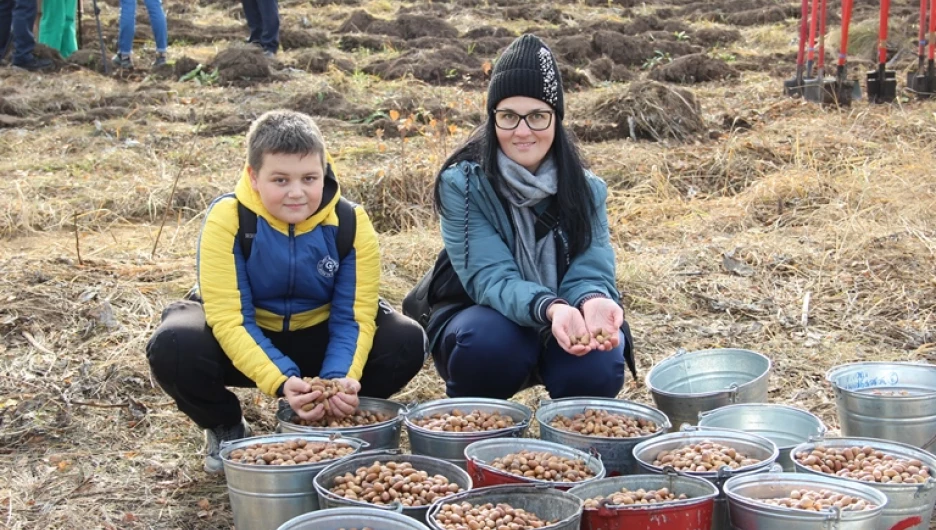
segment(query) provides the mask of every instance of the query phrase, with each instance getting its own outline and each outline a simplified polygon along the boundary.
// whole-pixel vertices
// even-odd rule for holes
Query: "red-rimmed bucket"
[[[557,443],[525,438],[523,439],[488,439],[469,444],[465,449],[465,455],[467,462],[467,470],[476,488],[507,484],[546,484],[558,489],[564,490],[604,478],[606,471],[599,457]],[[517,453],[523,450],[548,453],[570,459],[583,460],[594,476],[579,482],[542,480],[517,475],[495,468],[491,463],[497,458]]]
[[[625,488],[631,491],[643,490],[658,490],[664,487],[676,495],[686,494],[687,499],[651,504],[619,505],[602,505],[595,509],[584,509],[580,530],[711,530],[715,503],[720,491],[714,484],[704,479],[681,475],[671,471],[664,475],[652,475],[648,474],[623,476],[602,479],[570,489],[569,493],[585,500],[600,496],[607,497]]]

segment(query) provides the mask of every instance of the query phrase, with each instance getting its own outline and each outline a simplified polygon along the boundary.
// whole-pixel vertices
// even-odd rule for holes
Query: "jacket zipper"
[[[291,313],[291,302],[295,286],[295,225],[289,224],[289,251],[288,284],[288,290],[286,300],[286,309],[283,322],[283,331],[289,331],[290,327]]]

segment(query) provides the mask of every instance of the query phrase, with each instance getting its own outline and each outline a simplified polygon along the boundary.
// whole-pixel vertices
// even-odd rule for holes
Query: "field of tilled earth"
[[[248,34],[237,2],[167,0],[169,65],[150,69],[155,53],[145,8],[138,6],[134,70],[104,73],[92,5],[84,2],[81,50],[44,75],[0,67],[0,432],[0,527],[12,529],[137,528],[218,529],[234,526],[224,479],[202,471],[202,434],[152,381],[142,352],[164,306],[182,296],[194,281],[194,249],[204,210],[213,198],[232,189],[244,165],[244,135],[252,119],[272,108],[291,108],[317,117],[346,195],[364,205],[379,231],[384,262],[382,294],[395,305],[430,266],[441,244],[431,204],[431,183],[444,158],[482,121],[487,78],[498,53],[518,35],[529,31],[547,40],[559,59],[566,93],[566,126],[574,132],[591,169],[609,183],[608,208],[620,287],[635,337],[639,378],[627,381],[620,398],[652,403],[644,378],[652,367],[681,349],[746,348],[772,358],[768,399],[813,411],[835,435],[841,429],[825,371],[842,363],[874,360],[931,361],[934,339],[936,224],[936,104],[901,93],[892,104],[823,107],[782,96],[783,81],[794,75],[799,1],[586,0],[560,3],[481,0],[414,2],[351,0],[280,2],[282,51],[271,61],[241,43]],[[888,57],[901,85],[916,63],[916,3],[901,0],[892,4]],[[857,0],[849,47],[849,76],[863,81],[877,45],[877,2]],[[252,390],[238,390],[248,420],[259,434],[275,429],[275,401]],[[411,404],[444,396],[444,384],[430,364],[394,399]],[[114,54],[119,9],[117,0],[97,0],[107,59]],[[839,2],[830,2],[826,54],[829,64],[839,51]],[[547,393],[534,387],[513,398],[534,408]]]

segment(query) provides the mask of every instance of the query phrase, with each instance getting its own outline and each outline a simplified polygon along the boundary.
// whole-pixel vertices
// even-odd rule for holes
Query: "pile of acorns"
[[[584,505],[586,509],[597,509],[602,503],[612,505],[654,504],[671,501],[684,500],[688,498],[685,494],[677,495],[664,486],[658,490],[645,490],[641,488],[635,491],[631,491],[625,488],[613,493],[609,497],[598,496],[584,500]]]
[[[654,422],[648,419],[631,417],[621,414],[615,414],[605,410],[593,409],[587,409],[582,413],[577,414],[570,418],[562,415],[555,416],[550,422],[550,426],[559,429],[589,436],[617,438],[627,438],[645,436],[657,432],[658,428]]]
[[[428,430],[448,432],[475,432],[497,430],[513,426],[515,423],[512,417],[495,412],[487,412],[476,409],[466,413],[459,409],[455,409],[451,412],[440,413],[412,419],[412,423],[417,426]]]
[[[523,451],[496,458],[488,464],[497,469],[512,474],[536,480],[559,482],[578,482],[594,477],[594,473],[583,460],[568,458],[547,452]]]
[[[701,443],[686,445],[670,451],[661,451],[653,462],[654,466],[665,466],[669,465],[678,470],[690,472],[705,472],[716,471],[722,467],[727,466],[733,469],[753,465],[761,461],[750,457],[731,447],[703,439]]]
[[[340,458],[353,452],[354,448],[345,444],[318,442],[309,442],[300,438],[271,443],[255,443],[242,448],[236,449],[229,454],[228,459],[234,462],[252,465],[282,465],[286,466],[313,463]]]

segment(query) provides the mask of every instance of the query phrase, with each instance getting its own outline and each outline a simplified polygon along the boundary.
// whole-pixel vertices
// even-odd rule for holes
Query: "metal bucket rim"
[[[922,391],[909,396],[878,396],[861,391],[870,388],[885,388],[888,386],[873,386],[861,389],[854,390],[845,388],[839,385],[838,378],[848,372],[858,369],[862,366],[876,367],[887,366],[894,366],[908,368],[919,368],[929,371],[936,370],[936,366],[919,362],[899,361],[890,362],[884,361],[866,361],[841,364],[830,369],[825,373],[825,380],[834,386],[834,390],[852,395],[866,396],[876,399],[901,399],[905,400],[919,398],[930,399],[936,392],[936,387],[927,391]]]
[[[290,519],[277,528],[277,530],[288,530],[299,524],[322,519],[326,519],[330,516],[369,516],[385,518],[395,522],[410,524],[415,528],[428,528],[423,523],[407,515],[395,511],[368,507],[349,506],[334,508],[322,509],[302,514]]]
[[[396,453],[392,450],[377,450],[361,452],[333,462],[313,478],[313,485],[315,492],[331,500],[351,504],[355,506],[369,507],[389,511],[396,511],[397,507],[393,504],[387,505],[378,505],[362,501],[339,496],[320,483],[323,477],[339,466],[349,465],[356,460],[365,460],[382,462],[386,460],[398,460],[415,462],[422,462],[441,465],[467,485],[463,487],[460,482],[452,479],[448,474],[442,474],[452,483],[456,483],[466,491],[470,491],[474,485],[470,475],[466,471],[454,464],[445,460],[428,456],[400,453]],[[423,506],[402,506],[402,514],[411,513],[425,510],[432,504]]]
[[[534,415],[536,420],[540,427],[574,437],[581,437],[585,441],[592,443],[597,440],[606,441],[637,441],[654,437],[666,432],[673,427],[667,414],[656,408],[640,403],[612,398],[602,398],[594,397],[584,398],[577,397],[549,400],[542,400]],[[607,438],[576,433],[552,427],[548,422],[562,411],[563,407],[571,407],[588,406],[588,402],[596,402],[608,405],[606,409],[602,409],[600,405],[591,407],[614,412],[622,411],[637,412],[631,409],[638,409],[647,415],[637,417],[654,420],[658,426],[658,431],[644,436],[625,438]],[[548,413],[556,412],[550,418],[544,418]],[[662,422],[656,420],[662,418]]]
[[[554,442],[535,439],[523,439],[523,445],[533,451],[549,452],[561,456],[574,455],[584,461],[589,468],[594,472],[595,476],[578,482],[540,480],[513,474],[496,468],[476,456],[468,453],[490,446],[518,444],[518,439],[512,438],[492,438],[471,443],[464,450],[466,461],[486,471],[497,475],[521,480],[534,485],[543,485],[555,488],[573,487],[591,481],[604,478],[606,474],[606,469],[599,453],[590,454],[575,448]]]
[[[616,481],[622,478],[639,478],[646,477],[661,478],[670,477],[674,479],[693,482],[697,486],[707,488],[710,492],[702,495],[680,500],[663,501],[658,503],[642,505],[625,505],[605,504],[598,508],[591,508],[583,507],[584,510],[599,510],[603,508],[615,511],[649,511],[673,508],[688,507],[704,503],[717,498],[720,494],[718,487],[710,481],[700,477],[677,474],[670,475],[666,473],[662,474],[646,474],[624,475],[613,477],[606,477],[580,486],[594,487],[602,482]],[[576,496],[575,489],[584,489],[577,486],[567,491]]]
[[[377,402],[398,408],[397,413],[394,417],[384,421],[365,425],[348,427],[325,427],[305,426],[287,420],[282,417],[283,414],[291,414],[290,418],[295,417],[295,413],[290,409],[278,411],[276,417],[280,424],[289,424],[294,429],[299,430],[290,432],[307,432],[311,433],[330,432],[344,433],[354,431],[375,429],[390,426],[396,423],[401,423],[407,412],[408,408],[405,404],[390,400],[362,396],[359,399],[360,402],[359,409],[368,410],[373,409],[364,408],[363,404],[369,402],[373,403]]]
[[[873,517],[882,512],[889,500],[885,494],[864,483],[859,482],[837,483],[836,477],[832,475],[818,475],[799,473],[768,473],[766,474],[736,476],[727,480],[723,486],[724,493],[730,500],[751,506],[759,510],[789,514],[803,515],[803,518],[814,520],[836,520],[863,519]],[[863,500],[875,502],[876,507],[862,511],[848,510],[842,510],[837,512],[832,510],[823,510],[813,512],[763,503],[757,499],[739,494],[734,489],[740,486],[759,482],[768,482],[772,485],[779,483],[801,488],[820,487],[853,496],[857,496],[856,491],[861,494]],[[828,480],[820,480],[827,476]],[[816,513],[821,517],[815,517]]]
[[[530,425],[534,412],[528,407],[522,404],[509,401],[490,398],[477,398],[467,397],[465,398],[446,398],[428,401],[410,406],[403,416],[403,421],[406,427],[424,436],[445,439],[469,438],[480,435],[489,435],[493,436],[506,433],[525,430]],[[469,406],[473,404],[495,408],[500,407],[506,410],[511,410],[522,413],[524,419],[513,425],[499,429],[473,432],[459,432],[437,431],[419,426],[412,422],[411,418],[415,418],[418,412],[423,412],[427,409],[444,405],[448,408],[448,405],[452,405],[451,411],[458,407],[459,402]]]
[[[804,409],[784,404],[754,403],[738,403],[726,405],[707,411],[702,411],[698,413],[699,421],[698,428],[725,430],[732,430],[757,434],[740,429],[734,429],[723,427],[712,427],[701,423],[703,419],[721,415],[726,415],[739,409],[757,409],[782,410],[802,416],[806,417],[817,422],[819,426],[817,437],[823,437],[828,433],[828,429],[822,420],[814,414]],[[795,447],[795,445],[778,446],[778,450],[782,450]]]
[[[353,437],[345,436],[340,433],[276,433],[239,439],[224,446],[219,452],[219,456],[222,460],[223,466],[246,471],[254,471],[266,473],[282,473],[299,471],[318,466],[325,467],[331,464],[358,454],[369,446],[367,442]],[[316,462],[300,463],[288,466],[260,466],[235,462],[229,458],[230,453],[237,449],[256,443],[273,443],[281,441],[291,440],[300,438],[309,441],[340,444],[354,447],[354,452],[340,457]]]
[[[936,477],[930,475],[925,482],[912,484],[900,483],[863,482],[853,478],[828,474],[816,471],[801,464],[795,459],[795,454],[807,450],[812,450],[815,446],[822,445],[834,447],[846,446],[867,445],[877,450],[886,451],[886,449],[880,449],[874,444],[883,444],[883,446],[894,446],[901,451],[905,451],[914,458],[922,461],[925,459],[929,461],[924,463],[932,470],[936,470],[936,455],[918,447],[903,443],[884,439],[857,437],[834,437],[810,442],[805,442],[791,449],[791,459],[798,472],[831,477],[838,479],[861,484],[873,484],[873,487],[888,490],[909,490],[913,488],[919,490],[927,490],[936,486]]]
[[[502,494],[513,493],[539,495],[547,495],[563,497],[572,501],[577,501],[578,507],[577,512],[554,523],[541,527],[547,530],[572,521],[581,514],[584,504],[583,500],[578,497],[540,482],[541,483],[524,483],[504,484],[472,489],[435,500],[430,506],[426,514],[427,523],[431,520],[436,523],[434,516],[441,510],[442,505],[451,502],[459,502],[466,497],[490,494]]]
[[[643,460],[638,454],[657,444],[663,444],[679,438],[689,438],[694,436],[707,439],[718,443],[718,439],[741,440],[749,443],[754,442],[767,448],[772,448],[771,456],[748,466],[731,469],[731,475],[744,474],[771,466],[775,463],[779,455],[779,449],[775,443],[763,436],[739,430],[719,429],[694,429],[669,433],[644,441],[633,448],[634,459],[641,465],[664,474],[666,466],[657,466]],[[715,478],[719,476],[719,470],[703,472],[685,471],[678,472],[697,477],[706,477]],[[753,441],[747,438],[756,438]]]
[[[677,352],[676,354],[666,358],[653,366],[645,379],[645,383],[652,393],[656,393],[663,396],[678,398],[700,398],[734,394],[757,384],[768,378],[773,366],[772,360],[765,355],[755,351],[741,348],[714,348],[702,350]],[[720,351],[729,350],[748,353],[761,358],[766,361],[767,365],[763,373],[745,383],[739,384],[732,388],[707,392],[670,392],[653,385],[653,375],[660,367],[668,365],[685,356],[690,356]]]

